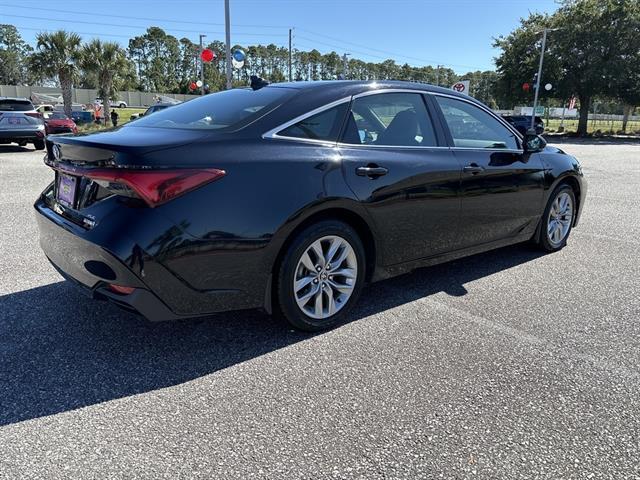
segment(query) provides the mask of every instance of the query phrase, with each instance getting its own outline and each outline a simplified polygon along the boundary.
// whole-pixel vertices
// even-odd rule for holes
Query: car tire
[[[34,146],[36,150],[44,150],[45,148],[45,144],[44,140],[35,140],[34,142]]]
[[[120,103],[119,106],[119,108],[126,108],[126,104],[124,103]]]
[[[278,270],[277,283],[277,309],[291,325],[298,329],[313,332],[329,329],[344,320],[358,299],[364,283],[366,263],[364,246],[356,231],[348,224],[335,220],[325,220],[310,226],[298,233],[287,249]]]
[[[541,219],[535,244],[541,249],[547,252],[554,252],[563,248],[566,244],[574,222],[576,213],[576,200],[575,193],[569,185],[565,184],[559,184],[550,196],[550,197]]]

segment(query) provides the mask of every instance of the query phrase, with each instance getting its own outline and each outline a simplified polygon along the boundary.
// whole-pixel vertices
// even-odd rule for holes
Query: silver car
[[[32,143],[37,151],[45,149],[45,126],[43,117],[41,113],[36,111],[33,105],[29,99],[24,98],[0,97],[0,144],[15,143],[23,147],[28,143]]]

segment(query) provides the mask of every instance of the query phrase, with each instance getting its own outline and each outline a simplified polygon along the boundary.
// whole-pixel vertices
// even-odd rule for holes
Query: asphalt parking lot
[[[41,254],[31,204],[53,175],[31,148],[0,146],[0,424],[0,478],[500,478],[605,479],[640,478],[640,144],[564,144],[560,147],[580,158],[589,183],[589,195],[582,220],[563,251],[546,256],[526,246],[510,247],[372,285],[365,292],[352,323],[316,336],[294,332],[260,312],[237,312],[203,320],[150,324],[109,305],[88,300],[63,281]]]

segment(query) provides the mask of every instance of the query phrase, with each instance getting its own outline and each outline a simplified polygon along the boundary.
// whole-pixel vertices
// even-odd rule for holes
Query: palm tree
[[[60,30],[52,33],[42,32],[37,34],[37,51],[31,56],[32,70],[43,76],[53,78],[57,77],[61,87],[65,113],[71,117],[72,105],[72,86],[77,74],[77,65],[80,55],[81,36]]]
[[[82,48],[80,64],[85,71],[93,73],[97,79],[98,85],[98,95],[103,101],[104,112],[105,120],[108,121],[110,114],[110,99],[116,99],[117,95],[117,84],[128,74],[128,62],[125,51],[115,42],[103,42],[99,39],[94,39]]]

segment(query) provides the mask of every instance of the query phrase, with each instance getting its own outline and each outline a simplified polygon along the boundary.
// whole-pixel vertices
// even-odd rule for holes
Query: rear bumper
[[[45,129],[37,130],[33,129],[27,130],[15,130],[0,130],[0,142],[11,142],[23,140],[29,141],[40,140],[44,140],[45,136]]]
[[[132,293],[127,295],[115,293],[108,288],[106,282],[98,282],[95,287],[90,288],[63,270],[49,258],[48,259],[61,276],[71,283],[86,296],[95,300],[108,301],[129,312],[140,315],[150,321],[162,321],[175,320],[185,318],[184,316],[177,315],[168,308],[158,297],[148,290],[142,288],[138,288]]]
[[[199,291],[192,288],[143,251],[136,242],[125,234],[112,235],[119,228],[113,228],[101,237],[105,232],[96,233],[97,227],[93,230],[87,230],[66,219],[51,209],[42,195],[35,203],[36,218],[40,236],[40,245],[48,259],[63,277],[76,285],[89,297],[100,300],[107,300],[127,310],[141,315],[151,321],[163,321],[206,316],[225,311],[256,307],[241,291],[221,289],[209,291]],[[116,293],[109,288],[110,284],[136,288],[131,294]],[[144,256],[144,272],[139,274],[140,259]],[[99,238],[109,238],[107,243]]]
[[[71,127],[47,127],[47,134],[51,134],[70,133],[75,133],[73,128]]]

